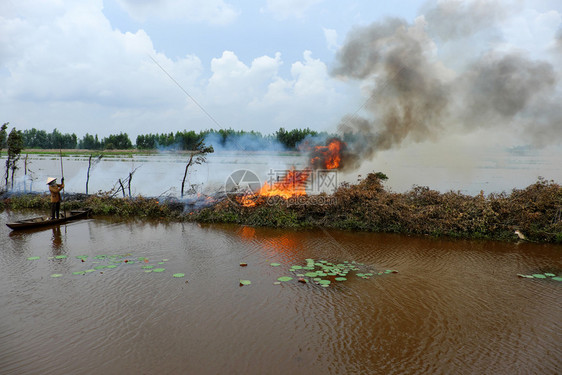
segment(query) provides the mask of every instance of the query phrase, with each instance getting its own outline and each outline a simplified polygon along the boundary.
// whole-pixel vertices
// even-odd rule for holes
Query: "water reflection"
[[[62,250],[61,252],[62,246],[62,237],[60,225],[57,225],[52,228],[52,244],[53,254],[56,255],[62,255]]]
[[[3,243],[0,261],[0,368],[2,373],[122,373],[267,374],[301,373],[313,374],[442,373],[556,373],[560,367],[559,324],[562,305],[562,285],[552,282],[518,279],[517,273],[561,271],[560,246],[472,241],[456,241],[364,233],[314,230],[294,231],[227,225],[207,225],[94,219],[77,222],[67,227],[12,235]],[[362,262],[375,269],[397,269],[400,273],[364,280],[356,277],[328,288],[291,282],[273,286],[278,277],[288,275],[290,265],[306,263],[305,258]],[[98,269],[85,275],[72,273],[105,264],[96,255],[131,254],[129,259],[146,258],[166,271],[147,274],[140,264],[115,263],[115,269]],[[250,286],[239,287],[240,278],[253,281]],[[177,271],[186,274],[183,280],[171,277]],[[281,267],[270,267],[271,262],[281,263]],[[51,278],[51,274],[63,274],[61,278]],[[68,255],[63,259],[52,259],[58,255]],[[75,256],[87,256],[85,263]],[[8,234],[2,227],[0,235]],[[240,267],[241,260],[249,265]]]

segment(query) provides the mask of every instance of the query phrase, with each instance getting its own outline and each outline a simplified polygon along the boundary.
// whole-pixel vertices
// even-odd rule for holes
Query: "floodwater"
[[[448,240],[381,234],[315,230],[295,231],[220,225],[200,225],[188,223],[124,222],[97,217],[39,231],[11,232],[4,224],[0,230],[0,374],[416,374],[556,374],[562,372],[562,282],[549,279],[522,279],[517,274],[549,273],[562,274],[562,247],[554,245]],[[350,273],[347,281],[334,282],[328,287],[292,280],[273,285],[280,276],[295,276],[288,268],[307,265],[307,258],[338,263],[355,261],[375,275],[367,280]],[[0,213],[1,224],[35,213],[13,213],[6,211]],[[376,272],[389,269],[399,272],[380,275]],[[251,285],[239,286],[240,279],[251,280]],[[81,275],[73,273],[91,269],[95,270]],[[163,267],[163,272],[144,272]],[[185,277],[172,277],[181,272]]]
[[[453,190],[472,195],[505,191],[509,192],[514,188],[524,188],[537,181],[538,176],[559,182],[562,178],[562,146],[549,150],[528,150],[514,151],[495,149],[477,153],[455,150],[453,155],[445,154],[438,149],[403,149],[384,152],[375,160],[366,163],[358,170],[346,172],[338,171],[328,180],[332,183],[320,187],[311,180],[307,190],[311,195],[322,191],[330,193],[342,182],[356,183],[359,174],[365,175],[370,172],[381,171],[388,175],[389,179],[384,185],[397,192],[409,190],[413,185],[426,186],[442,192]],[[97,163],[93,163],[89,172],[88,193],[114,191],[121,196],[119,180],[124,184],[125,194],[129,193],[128,175],[132,173],[130,186],[131,194],[155,197],[162,195],[180,197],[181,186],[189,156],[184,153],[165,152],[160,154],[146,155],[105,156]],[[209,155],[206,163],[189,167],[184,193],[202,193],[211,194],[223,190],[225,183],[231,174],[240,169],[252,171],[262,184],[284,174],[288,168],[305,169],[308,165],[307,156],[294,153],[240,152],[219,152]],[[37,154],[29,156],[25,165],[25,157],[20,160],[14,181],[14,191],[48,192],[45,182],[48,176],[61,178],[61,161],[58,155]],[[83,155],[69,155],[64,157],[62,165],[65,178],[65,191],[71,193],[85,193],[88,174],[88,157]]]

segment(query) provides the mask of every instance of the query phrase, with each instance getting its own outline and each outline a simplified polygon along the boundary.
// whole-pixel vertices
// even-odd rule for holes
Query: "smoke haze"
[[[446,1],[428,9],[412,23],[399,19],[388,19],[351,31],[339,52],[332,74],[342,79],[359,80],[368,92],[364,95],[369,98],[358,111],[343,118],[338,129],[348,141],[349,148],[359,156],[358,161],[372,158],[376,152],[395,148],[406,142],[421,142],[440,139],[445,133],[470,131],[493,128],[517,133],[529,143],[540,146],[559,141],[562,137],[560,101],[561,97],[557,87],[558,73],[549,61],[531,58],[528,52],[506,48],[495,42],[501,39],[494,24],[510,13],[497,2],[481,1],[466,2]],[[453,51],[456,59],[461,59],[463,63],[451,62],[439,54],[444,40],[448,51]],[[475,55],[470,48],[463,48],[471,42],[487,47]],[[560,31],[554,42],[560,44]]]

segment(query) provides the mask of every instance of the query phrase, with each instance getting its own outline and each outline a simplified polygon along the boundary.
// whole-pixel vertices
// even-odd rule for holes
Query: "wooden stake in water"
[[[62,149],[59,149],[60,154],[61,172],[61,181],[63,184],[63,188],[62,190],[64,190],[64,181],[63,183],[64,178],[63,165],[62,153]],[[63,204],[63,209],[64,217],[66,217],[66,210],[64,205]],[[61,205],[62,205],[63,198],[63,194],[61,190]]]

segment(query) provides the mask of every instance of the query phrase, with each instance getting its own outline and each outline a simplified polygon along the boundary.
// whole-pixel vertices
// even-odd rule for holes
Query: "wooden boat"
[[[71,210],[68,215],[64,216],[61,212],[59,219],[50,219],[50,217],[37,217],[29,219],[20,220],[15,222],[5,224],[13,230],[16,230],[32,228],[42,227],[58,225],[72,220],[83,218],[88,216],[89,210]]]

